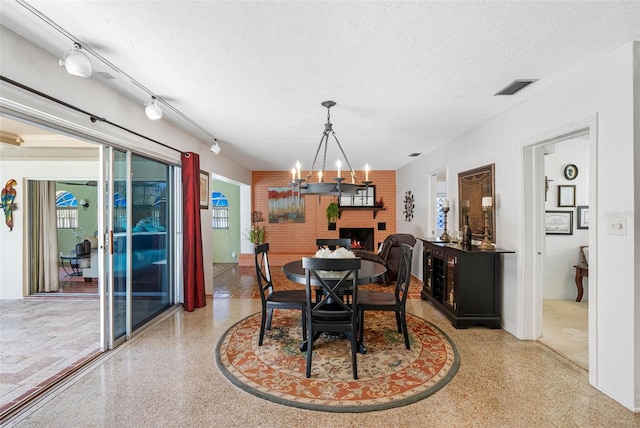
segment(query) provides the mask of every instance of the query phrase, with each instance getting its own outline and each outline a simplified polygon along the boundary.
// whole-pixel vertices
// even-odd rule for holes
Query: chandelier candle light
[[[493,250],[494,246],[489,239],[489,223],[488,219],[489,211],[492,206],[492,196],[487,196],[482,198],[482,208],[484,216],[484,238],[478,247],[482,250]]]
[[[296,162],[295,167],[291,169],[292,177],[292,186],[299,195],[309,194],[326,195],[337,195],[339,200],[342,193],[349,194],[357,194],[360,185],[356,184],[356,178],[355,173],[344,151],[333,130],[330,120],[330,108],[337,104],[333,101],[325,101],[320,104],[327,109],[327,120],[310,171],[303,179],[300,172],[301,168],[300,162]],[[337,160],[336,165],[337,176],[332,180],[336,183],[329,182],[325,182],[325,172],[328,143],[330,134],[333,137],[345,162],[351,177],[351,183],[344,183],[345,179],[342,175],[342,169],[343,165],[340,159]],[[317,182],[311,182],[314,169],[318,160],[318,155],[324,145],[322,164],[318,169],[317,178]],[[363,183],[367,188],[372,183],[369,179],[369,167],[367,163],[365,166],[365,179]]]

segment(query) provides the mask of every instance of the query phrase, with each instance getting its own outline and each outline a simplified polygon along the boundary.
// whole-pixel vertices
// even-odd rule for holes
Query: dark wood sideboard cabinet
[[[429,301],[449,318],[455,328],[466,328],[479,324],[494,328],[501,328],[501,254],[514,252],[497,248],[493,250],[480,250],[477,246],[465,247],[455,244],[445,243],[435,239],[418,238],[423,242],[423,288],[421,292],[422,299]]]

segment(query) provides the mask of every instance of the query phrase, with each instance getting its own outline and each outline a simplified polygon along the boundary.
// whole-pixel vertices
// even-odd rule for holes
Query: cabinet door
[[[425,291],[428,295],[432,296],[433,294],[432,290],[433,286],[433,259],[431,253],[429,249],[425,250],[423,264],[424,262],[424,273],[423,271],[424,282],[423,291]]]
[[[444,289],[445,293],[443,297],[443,302],[448,308],[454,312],[457,310],[457,289],[456,284],[457,272],[456,268],[457,262],[457,256],[450,254],[445,254],[445,267]]]

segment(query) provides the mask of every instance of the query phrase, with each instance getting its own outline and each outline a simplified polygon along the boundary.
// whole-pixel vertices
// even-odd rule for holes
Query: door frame
[[[522,285],[518,294],[518,328],[523,339],[536,340],[541,336],[543,310],[542,306],[543,294],[545,239],[544,226],[544,147],[549,144],[559,142],[584,133],[588,133],[589,149],[589,206],[591,212],[598,212],[597,183],[598,116],[595,114],[561,127],[549,130],[537,136],[527,139],[522,145],[522,206],[523,210],[521,231],[523,247],[519,256],[522,268],[520,273]],[[597,237],[598,224],[597,215],[590,216],[589,239],[590,277],[588,291],[589,380],[591,384],[595,384],[598,370],[597,287],[597,260],[598,256]]]

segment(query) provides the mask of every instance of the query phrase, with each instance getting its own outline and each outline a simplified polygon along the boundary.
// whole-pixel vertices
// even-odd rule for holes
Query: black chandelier
[[[301,166],[298,161],[291,171],[294,193],[297,191],[299,195],[332,195],[336,196],[340,199],[341,194],[357,194],[360,187],[356,182],[356,175],[333,129],[330,120],[330,108],[337,104],[333,101],[325,101],[320,104],[327,108],[327,121],[311,167],[308,173],[305,177],[301,177]],[[337,177],[333,178],[333,182],[324,182],[328,144],[330,135],[333,137],[344,159],[348,168],[348,174],[351,178],[351,183],[345,182],[345,178],[341,176],[342,163],[339,158],[336,164],[337,172]],[[317,182],[311,182],[315,166],[318,160],[318,156],[324,145],[323,153],[322,166],[318,168],[317,176]],[[368,180],[369,166],[365,165],[365,180],[361,183],[368,187],[372,182]]]

